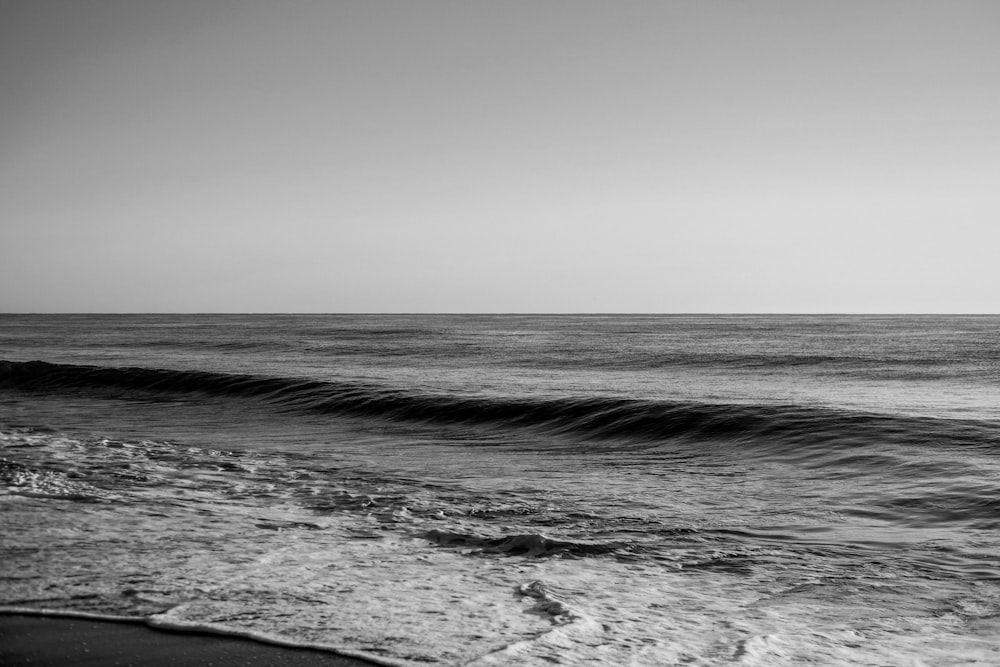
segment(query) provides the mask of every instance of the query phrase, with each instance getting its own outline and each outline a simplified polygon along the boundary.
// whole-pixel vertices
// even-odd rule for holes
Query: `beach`
[[[170,667],[180,665],[195,665],[219,667],[266,667],[277,665],[292,667],[369,667],[375,663],[322,651],[275,646],[244,639],[207,634],[168,632],[151,628],[137,622],[117,622],[88,619],[45,616],[0,614],[0,662],[7,667],[58,667],[67,665],[101,667],[112,666],[131,667]]]

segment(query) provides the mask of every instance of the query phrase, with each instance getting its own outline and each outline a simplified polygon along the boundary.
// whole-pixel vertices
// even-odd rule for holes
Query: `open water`
[[[209,316],[0,316],[0,321],[0,603],[4,609],[146,619],[153,626],[209,629],[367,656],[385,664],[564,665],[1000,665],[1000,316]]]

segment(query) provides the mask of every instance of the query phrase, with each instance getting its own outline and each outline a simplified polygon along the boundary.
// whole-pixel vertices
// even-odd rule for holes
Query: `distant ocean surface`
[[[0,315],[0,606],[146,620],[155,627],[207,629],[335,650],[392,665],[1000,665],[1000,316],[726,316]]]

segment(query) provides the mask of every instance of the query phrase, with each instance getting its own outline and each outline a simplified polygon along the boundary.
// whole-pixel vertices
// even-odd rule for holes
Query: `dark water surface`
[[[0,462],[3,580],[0,599],[5,606],[145,618],[164,627],[203,627],[359,652],[392,664],[824,664],[887,665],[1000,664],[1000,316],[52,316],[2,315],[0,321]]]

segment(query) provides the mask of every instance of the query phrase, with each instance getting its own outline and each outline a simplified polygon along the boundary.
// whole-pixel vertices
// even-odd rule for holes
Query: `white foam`
[[[143,617],[99,613],[64,609],[52,609],[40,607],[25,607],[9,605],[0,605],[0,614],[35,616],[59,618],[73,618],[104,621],[134,623],[141,624],[145,622]]]
[[[293,648],[304,648],[325,651],[348,657],[360,658],[389,667],[407,667],[410,663],[400,660],[396,660],[367,652],[348,649],[341,646],[318,642],[295,641],[275,634],[249,630],[224,625],[181,621],[173,620],[169,612],[152,616],[145,620],[147,625],[154,628],[190,632],[207,633],[230,637],[242,638],[270,645]]]
[[[86,471],[92,487],[113,486],[116,502],[58,502],[43,496],[5,505],[2,555],[6,579],[0,593],[1,611],[145,622],[166,629],[209,631],[289,646],[319,648],[392,665],[445,664],[520,665],[667,664],[788,666],[809,663],[850,665],[998,664],[1000,589],[994,583],[934,578],[893,560],[893,556],[835,559],[781,547],[677,543],[654,557],[561,557],[557,550],[524,550],[525,555],[437,544],[423,537],[438,525],[439,536],[528,535],[528,546],[548,540],[517,513],[483,520],[454,508],[477,506],[501,482],[489,479],[472,494],[448,487],[453,505],[392,479],[369,480],[362,475],[299,475],[291,460],[259,453],[250,467],[240,455],[197,450],[180,454],[164,443],[82,443],[32,434],[29,446],[11,448],[26,469],[45,470],[68,458]],[[625,493],[633,477],[601,488],[602,494]],[[580,509],[597,516],[604,508],[580,499]],[[522,497],[499,490],[515,504]]]
[[[70,479],[63,473],[52,471],[26,470],[17,470],[6,476],[4,493],[11,495],[18,495],[27,497],[72,500],[94,500],[114,496],[91,485]]]
[[[600,641],[604,629],[600,623],[572,608],[541,581],[535,580],[519,585],[516,589],[520,596],[537,600],[536,604],[527,611],[550,615],[552,625],[531,638],[514,642],[468,663],[472,665],[521,664],[536,660],[548,661],[553,653],[572,655],[580,646]]]

